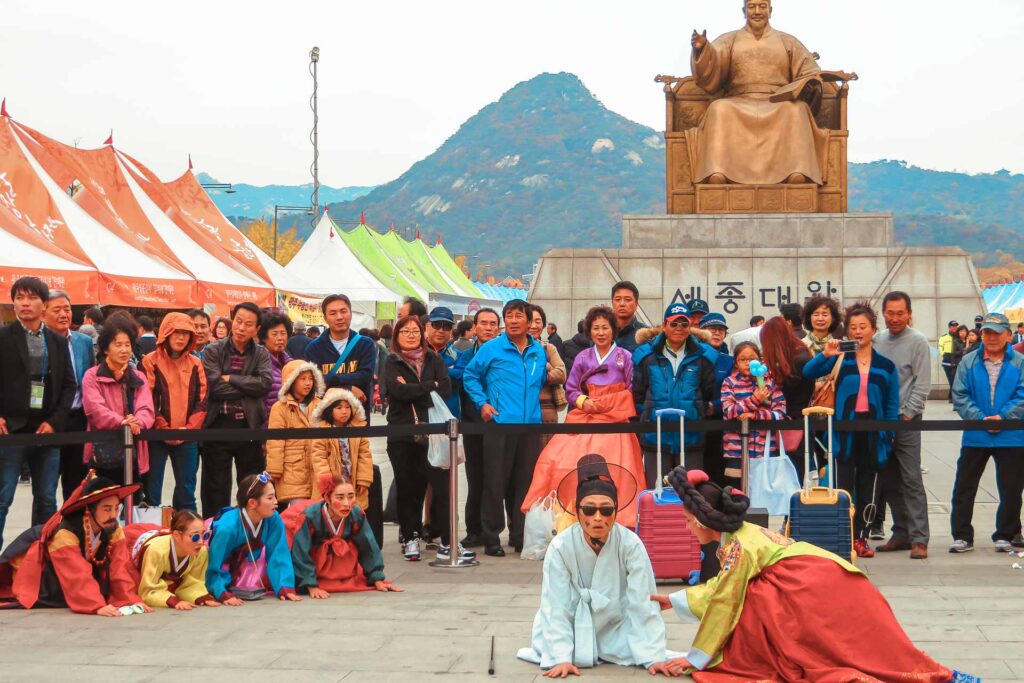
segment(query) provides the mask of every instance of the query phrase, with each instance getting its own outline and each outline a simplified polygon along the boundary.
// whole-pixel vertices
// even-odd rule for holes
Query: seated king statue
[[[812,183],[822,185],[827,162],[829,131],[818,127],[814,116],[821,104],[821,71],[813,56],[799,40],[770,26],[772,0],[749,0],[744,3],[745,26],[708,42],[706,31],[692,34],[691,67],[695,83],[709,94],[722,93],[721,97],[713,101],[700,125],[686,132],[694,183],[760,185],[787,183]]]

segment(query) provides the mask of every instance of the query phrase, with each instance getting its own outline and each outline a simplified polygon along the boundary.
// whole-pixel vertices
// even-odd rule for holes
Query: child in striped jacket
[[[785,396],[768,373],[756,379],[751,372],[751,364],[762,359],[758,348],[753,342],[743,342],[734,349],[735,366],[733,372],[724,380],[721,390],[722,409],[725,420],[747,419],[760,420],[786,420]],[[739,487],[742,476],[742,446],[741,435],[737,432],[724,432],[723,443],[726,482]],[[749,457],[764,457],[768,432],[759,430],[751,430],[749,437]],[[778,453],[778,438],[772,437],[771,452]]]

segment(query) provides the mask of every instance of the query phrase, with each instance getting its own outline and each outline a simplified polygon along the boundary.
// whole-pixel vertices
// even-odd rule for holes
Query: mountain
[[[370,222],[381,229],[393,222],[402,229],[419,229],[429,241],[441,234],[451,253],[471,255],[473,264],[485,263],[499,275],[527,273],[539,256],[551,248],[615,247],[621,245],[621,214],[664,212],[664,144],[661,132],[636,123],[608,110],[575,75],[546,73],[520,83],[466,121],[438,149],[395,180],[375,188],[342,188],[361,196],[332,197],[324,187],[321,192],[335,218],[353,220],[364,210]],[[971,253],[980,267],[1024,259],[1024,175],[1002,172],[972,175],[918,168],[901,161],[884,160],[849,166],[851,211],[893,211],[897,242],[906,245],[957,245]],[[307,204],[310,187],[234,185],[238,194],[213,196],[228,216],[251,215],[255,206],[270,214],[273,204]],[[309,220],[281,216],[281,230],[297,225],[300,239],[309,234]],[[243,195],[243,188],[252,188],[253,195]]]
[[[262,216],[273,216],[275,206],[305,206],[311,204],[312,184],[295,186],[279,185],[257,186],[236,182],[232,187],[235,192],[229,193],[219,189],[209,189],[208,193],[222,213],[233,218],[256,218]],[[352,187],[336,188],[320,185],[320,203],[341,202],[355,199],[368,193],[373,187]],[[206,173],[197,173],[197,179],[204,184],[219,184],[220,182]]]
[[[553,247],[614,246],[619,240],[621,214],[663,211],[664,195],[664,142],[661,134],[608,110],[572,73],[544,74],[519,84],[465,122],[441,147],[396,179],[358,199],[330,206],[332,215],[353,219],[365,210],[369,221],[382,228],[390,222],[422,230],[429,240],[440,234],[453,253],[479,254],[495,273],[527,274],[539,256]]]

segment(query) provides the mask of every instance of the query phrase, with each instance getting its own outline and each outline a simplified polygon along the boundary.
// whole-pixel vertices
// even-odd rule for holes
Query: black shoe
[[[514,545],[514,549],[516,553],[520,553],[521,554],[523,549],[523,545],[522,544]]]
[[[1011,546],[1017,548],[1024,548],[1024,535],[1018,533],[1011,541]]]
[[[484,545],[480,539],[474,534],[468,534],[462,539],[461,543],[464,548],[471,548],[480,547]]]
[[[488,556],[497,557],[505,557],[506,553],[501,545],[495,544],[497,545],[492,545],[486,546],[484,553]]]

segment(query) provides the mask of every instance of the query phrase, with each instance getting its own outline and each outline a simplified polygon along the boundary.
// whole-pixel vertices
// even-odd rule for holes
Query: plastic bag
[[[430,434],[428,441],[428,461],[430,465],[446,470],[450,468],[450,440],[447,434]],[[428,411],[428,422],[432,424],[444,424],[455,418],[439,395],[432,391],[430,395],[433,405]],[[457,464],[465,463],[463,437],[460,433],[457,442]]]
[[[785,451],[784,445],[780,442],[780,454],[771,458],[772,434],[769,430],[766,440],[764,457],[749,459],[748,488],[751,507],[766,509],[770,515],[788,515],[792,494],[800,489],[799,479],[795,468]]]
[[[557,497],[554,491],[546,497],[534,503],[525,516],[523,547],[520,557],[525,560],[543,560],[548,546],[556,534]]]

